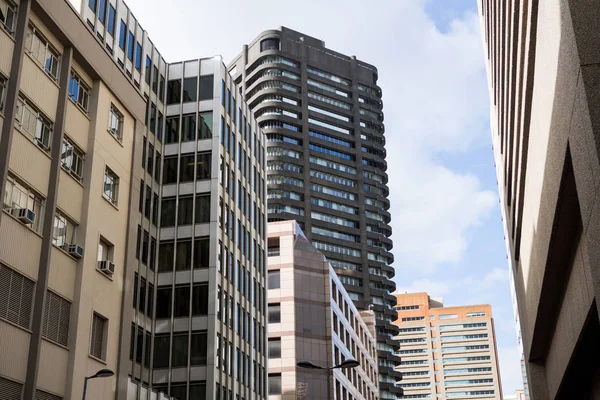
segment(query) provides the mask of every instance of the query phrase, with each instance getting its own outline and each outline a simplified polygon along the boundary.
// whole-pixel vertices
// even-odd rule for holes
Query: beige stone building
[[[0,0],[0,197],[3,201],[0,216],[0,400],[56,400],[81,398],[85,379],[103,368],[115,372],[113,377],[88,381],[87,399],[164,399],[166,394],[173,399],[265,399],[267,388],[266,351],[266,226],[265,139],[219,56],[167,64],[122,0],[84,0],[79,14],[67,0]]]
[[[398,354],[402,360],[397,369],[402,372],[403,378],[399,384],[404,390],[404,398],[419,399],[434,398],[446,400],[457,399],[487,399],[502,400],[502,395],[494,327],[491,305],[480,305],[444,307],[441,299],[432,298],[426,293],[411,293],[407,294],[396,294],[398,318],[396,322],[401,331],[396,338],[401,345]]]
[[[269,400],[291,400],[326,399],[328,389],[333,400],[373,400],[379,398],[374,313],[370,311],[358,311],[333,269],[322,253],[309,243],[295,220],[268,223],[268,314]],[[330,378],[330,387],[327,389],[327,371],[300,368],[295,365],[301,361],[309,361],[319,366],[329,368],[351,359],[359,361],[359,367],[344,369],[333,369]]]
[[[598,93],[600,49],[598,42],[600,35],[600,3],[590,1],[544,0],[501,1],[478,0],[491,104],[491,125],[497,175],[510,263],[513,272],[528,380],[530,399],[585,399],[600,398],[600,325],[598,315],[600,304],[600,205],[599,118],[600,100]]]

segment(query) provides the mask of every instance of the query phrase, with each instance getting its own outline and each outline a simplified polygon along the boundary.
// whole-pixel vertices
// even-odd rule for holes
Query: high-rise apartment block
[[[401,377],[393,368],[400,360],[392,353],[398,348],[392,339],[398,330],[393,324],[397,314],[392,309],[395,304],[391,249],[392,245],[386,167],[387,169],[382,106],[382,90],[377,86],[378,74],[374,66],[326,48],[324,41],[284,27],[263,32],[242,51],[228,66],[230,72],[267,137],[268,201],[268,221],[296,219],[308,240],[325,255],[339,276],[355,305],[360,309],[372,308],[376,314],[381,398],[392,399],[402,391],[394,386]]]
[[[598,2],[546,0],[501,1],[478,0],[490,95],[492,137],[505,232],[514,279],[528,380],[529,395],[532,400],[598,398],[600,393],[600,324],[598,316],[600,304],[600,208],[599,114],[600,100],[596,94],[598,90],[600,50],[598,46],[600,7]]]
[[[358,311],[330,264],[321,251],[317,250],[306,238],[296,221],[269,222],[268,229],[268,320],[269,395],[281,399],[327,399],[327,390],[333,400],[370,400],[379,399],[374,315],[372,311]],[[325,369],[337,366],[348,360],[356,360],[360,364],[355,368],[338,368],[330,371],[304,369],[295,365],[301,361],[309,361]]]
[[[219,57],[167,64],[122,0],[83,0],[80,16],[66,0],[0,0],[0,196],[4,202],[0,216],[0,399],[54,400],[80,398],[86,377],[106,368],[115,372],[115,378],[89,380],[87,399],[154,399],[159,391],[175,399],[263,399],[267,397],[266,344],[266,213],[265,138]]]
[[[396,323],[401,330],[397,338],[401,347],[398,353],[403,359],[398,369],[403,375],[401,386],[404,390],[405,398],[417,399],[422,398],[454,399],[461,398],[493,399],[502,400],[494,327],[491,306],[483,305],[444,307],[442,301],[430,297],[427,293],[395,294],[398,301],[396,308],[399,317]]]

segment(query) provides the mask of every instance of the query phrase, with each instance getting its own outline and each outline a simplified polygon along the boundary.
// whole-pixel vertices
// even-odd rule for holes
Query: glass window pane
[[[187,366],[188,344],[188,334],[178,334],[173,336],[172,351],[172,367],[183,367]]]
[[[214,96],[213,91],[214,79],[213,75],[209,75],[205,76],[201,76],[200,79],[200,100],[205,100],[212,99]]]
[[[180,182],[188,182],[194,180],[194,155],[188,155],[186,156],[181,156],[180,163]]]
[[[192,77],[190,78],[184,78],[183,83],[183,102],[197,101],[197,77]]]
[[[168,288],[157,288],[156,309],[156,318],[159,319],[166,318],[170,318],[171,314],[171,296],[172,290],[169,286]]]
[[[174,312],[174,317],[188,317],[189,315],[190,286],[186,286],[184,287],[175,287]]]
[[[198,269],[199,268],[209,268],[210,240],[207,238],[202,238],[200,239],[196,239],[194,245],[194,268]]]
[[[191,197],[179,198],[178,221],[178,225],[188,225],[192,224],[193,202],[193,198]]]
[[[269,271],[268,274],[268,289],[279,289],[280,287],[280,271]]]
[[[268,323],[280,323],[281,321],[281,308],[279,304],[268,305]]]

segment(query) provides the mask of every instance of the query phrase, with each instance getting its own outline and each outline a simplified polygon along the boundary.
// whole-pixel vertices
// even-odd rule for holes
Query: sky
[[[220,55],[226,64],[262,31],[285,26],[323,40],[328,48],[356,57],[377,67],[383,94],[394,249],[397,291],[402,292],[428,291],[430,295],[443,297],[445,305],[492,304],[494,314],[503,390],[506,396],[522,386],[518,350],[508,278],[508,270],[490,134],[489,107],[484,60],[476,0],[380,0],[370,4],[375,9],[366,11],[364,0],[305,0],[301,2],[274,0],[224,0],[218,1],[170,0],[167,8],[163,0],[126,0],[129,6],[167,62]],[[72,0],[78,9],[81,0]]]

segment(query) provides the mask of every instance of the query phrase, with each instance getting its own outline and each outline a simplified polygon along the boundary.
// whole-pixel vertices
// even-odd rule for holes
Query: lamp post
[[[88,377],[85,377],[84,382],[83,395],[82,400],[85,400],[86,398],[87,383],[89,379],[102,378],[106,378],[111,377],[115,374],[112,370],[106,369],[102,369],[92,376]]]
[[[330,375],[332,370],[337,369],[354,368],[360,365],[359,361],[352,359],[348,359],[335,366],[331,367],[322,367],[314,364],[310,361],[299,361],[296,365],[301,368],[310,369],[325,370],[327,378],[327,400],[331,400],[330,386]]]

